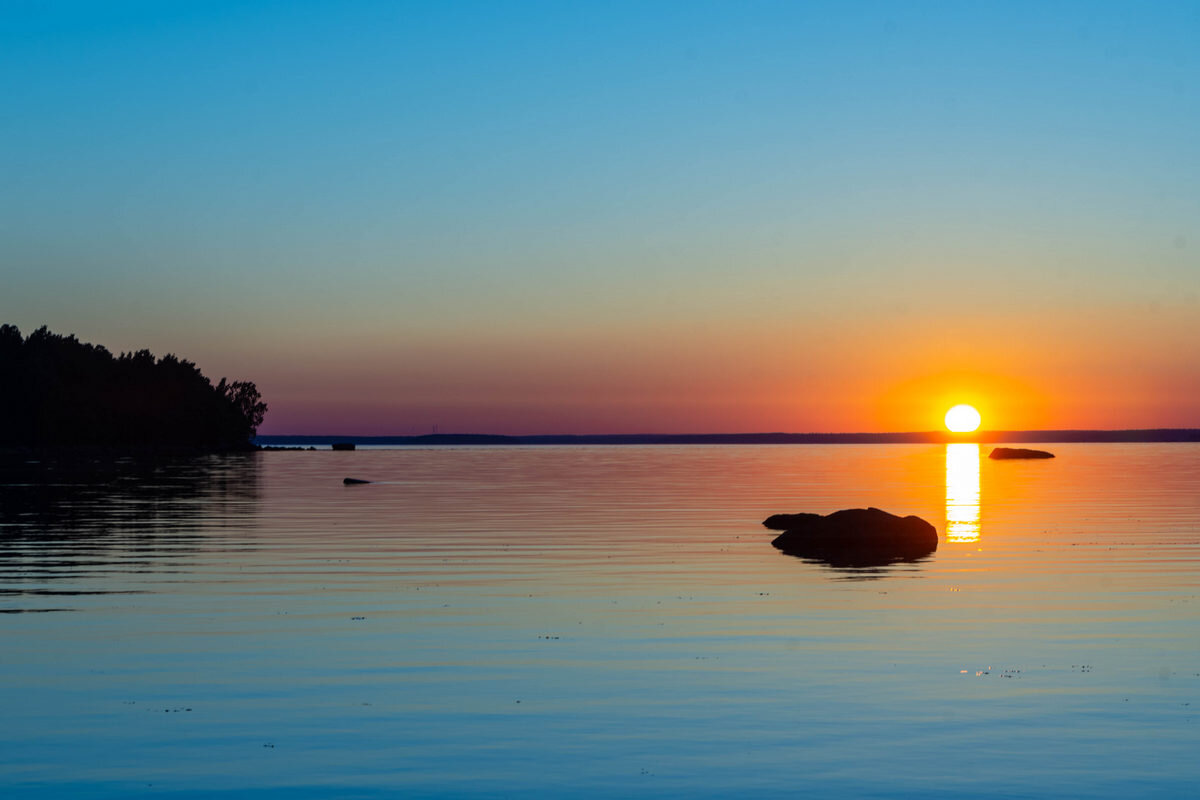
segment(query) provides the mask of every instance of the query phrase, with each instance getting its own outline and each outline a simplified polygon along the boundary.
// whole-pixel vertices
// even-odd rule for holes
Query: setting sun
[[[981,415],[972,405],[960,404],[949,409],[945,416],[945,425],[951,432],[960,433],[966,433],[976,431],[981,423]]]

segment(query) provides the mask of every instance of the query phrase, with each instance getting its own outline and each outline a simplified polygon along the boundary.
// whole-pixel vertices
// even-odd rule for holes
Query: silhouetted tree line
[[[39,446],[45,445],[160,446],[211,449],[246,449],[268,410],[253,382],[221,380],[214,386],[193,363],[170,354],[157,359],[147,349],[114,357],[105,347],[81,342],[75,337],[53,334],[44,326],[24,338],[15,325],[0,325],[0,444]]]

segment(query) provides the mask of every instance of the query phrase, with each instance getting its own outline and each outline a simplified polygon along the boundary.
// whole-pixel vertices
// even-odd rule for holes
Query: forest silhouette
[[[253,382],[220,380],[215,386],[193,363],[170,354],[157,358],[147,349],[115,356],[103,346],[81,342],[73,335],[54,334],[44,326],[23,338],[17,326],[0,324],[0,445],[39,447],[43,446],[162,447],[213,450],[254,449],[251,441],[268,408]]]

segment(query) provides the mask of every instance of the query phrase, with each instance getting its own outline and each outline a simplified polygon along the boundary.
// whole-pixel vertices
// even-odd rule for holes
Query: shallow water
[[[1055,445],[1053,461],[993,462],[975,445],[516,447],[274,452],[158,463],[3,463],[0,481],[0,788],[6,797],[252,796],[696,796],[1177,797],[1193,793],[1200,770],[1200,444]],[[937,526],[942,543],[927,560],[865,569],[838,569],[781,554],[759,522],[770,513],[870,506],[920,515]],[[380,481],[343,487],[345,475]]]

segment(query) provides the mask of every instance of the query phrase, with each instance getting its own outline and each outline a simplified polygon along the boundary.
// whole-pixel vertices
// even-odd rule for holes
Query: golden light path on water
[[[973,542],[978,540],[980,535],[980,466],[979,445],[974,443],[953,443],[946,446],[946,540],[952,542]]]

